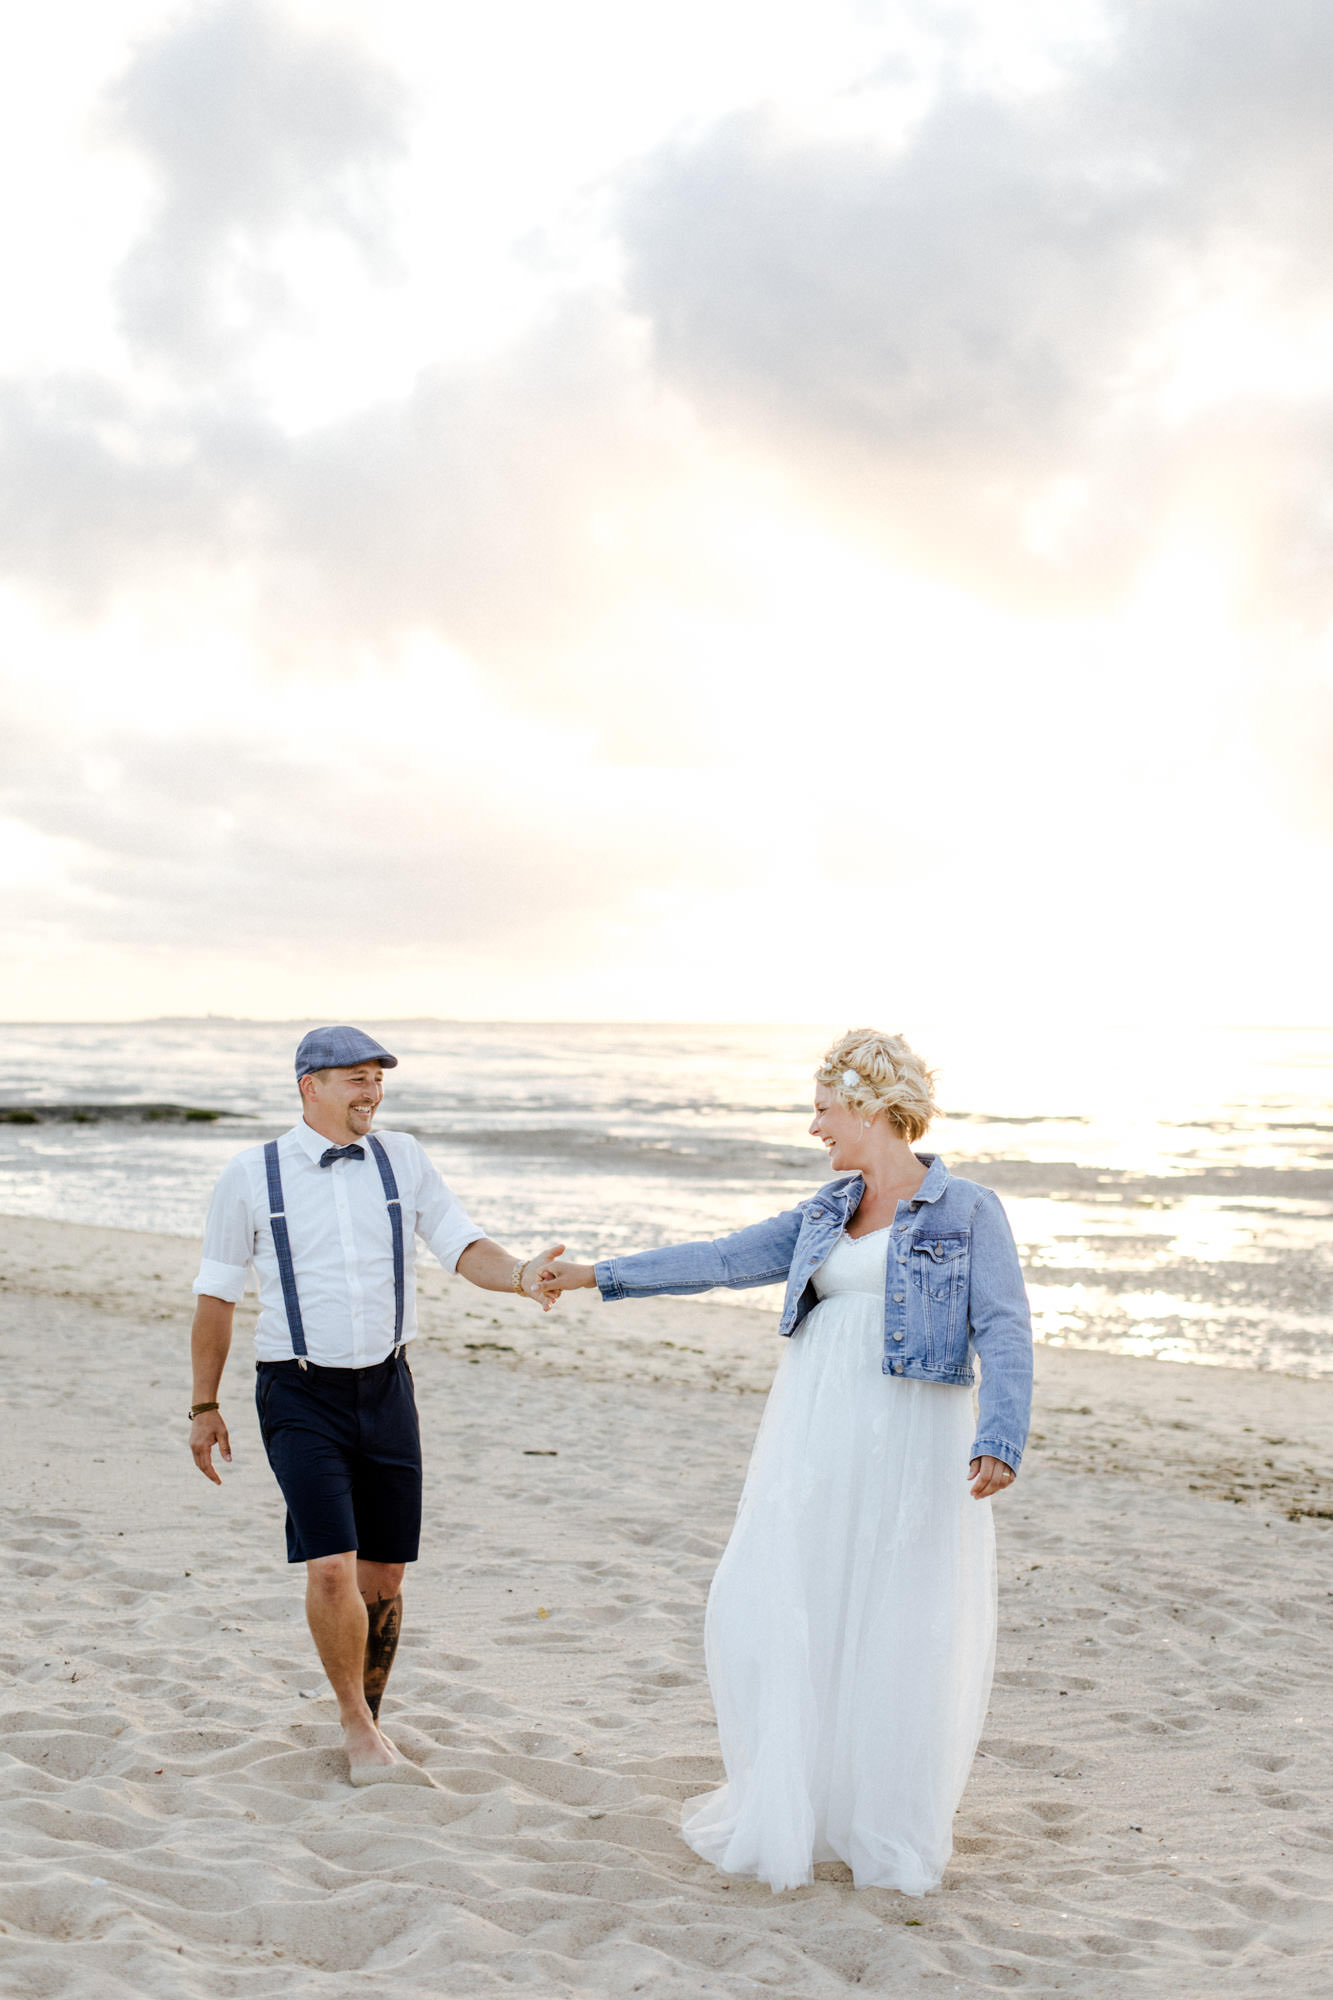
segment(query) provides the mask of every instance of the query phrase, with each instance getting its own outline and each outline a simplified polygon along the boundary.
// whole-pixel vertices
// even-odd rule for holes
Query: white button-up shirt
[[[391,1223],[380,1173],[367,1145],[364,1160],[342,1159],[323,1169],[318,1163],[331,1142],[302,1121],[278,1140],[279,1162],[296,1285],[309,1359],[323,1366],[361,1368],[381,1362],[393,1349],[395,1305]],[[253,1146],[237,1154],[223,1171],[212,1198],[205,1228],[202,1261],[193,1291],[235,1303],[242,1298],[253,1269],[261,1302],[254,1346],[259,1360],[292,1359],[293,1351],[271,1228],[263,1146]],[[402,1204],[405,1274],[404,1341],[417,1332],[413,1237],[419,1236],[449,1271],[469,1244],[482,1237],[417,1140],[407,1133],[377,1132],[392,1165]]]

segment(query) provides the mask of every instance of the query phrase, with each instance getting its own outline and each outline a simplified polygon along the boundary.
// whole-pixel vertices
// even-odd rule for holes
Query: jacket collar
[[[914,1212],[924,1204],[937,1202],[944,1193],[950,1179],[949,1171],[939,1154],[919,1153],[914,1156],[927,1168],[926,1178],[910,1204]],[[864,1179],[858,1172],[830,1184],[825,1192],[830,1204],[837,1204],[845,1216],[850,1216],[859,1205],[864,1193]]]
[[[928,1168],[926,1178],[913,1202],[913,1206],[937,1201],[944,1193],[950,1178],[948,1169],[939,1154],[922,1153],[914,1156]]]

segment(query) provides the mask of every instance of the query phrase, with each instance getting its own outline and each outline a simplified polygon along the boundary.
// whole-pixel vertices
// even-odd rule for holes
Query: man
[[[357,1027],[333,1026],[310,1031],[295,1052],[303,1119],[278,1140],[239,1152],[219,1178],[206,1225],[192,1336],[193,1382],[189,1447],[201,1473],[221,1485],[211,1451],[231,1462],[231,1442],[217,1399],[239,1300],[253,1266],[259,1293],[256,1400],[266,1453],[286,1501],[288,1561],[307,1565],[307,1621],[338,1704],[353,1784],[431,1782],[378,1729],[379,1708],[399,1641],[404,1566],[418,1557],[422,1483],[419,1429],[406,1347],[416,1333],[413,1252],[417,1234],[444,1265],[484,1290],[524,1292],[549,1309],[539,1290],[541,1267],[562,1245],[529,1260],[519,1260],[477,1230],[413,1136],[371,1130],[383,1093],[383,1072],[398,1060]]]

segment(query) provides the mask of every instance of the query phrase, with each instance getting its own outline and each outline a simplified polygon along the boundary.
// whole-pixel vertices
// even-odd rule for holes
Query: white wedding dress
[[[855,1240],[844,1234],[814,1278],[820,1301],[785,1348],[755,1444],[734,1529],[709,1593],[704,1641],[727,1784],[685,1805],[683,1836],[699,1855],[726,1872],[760,1878],[776,1891],[810,1882],[815,1861],[841,1859],[859,1886],[880,1885],[917,1895],[937,1886],[952,1852],[952,1820],[975,1753],[989,1698],[995,1639],[995,1561],[990,1502],[972,1500],[966,1481],[974,1411],[966,1389],[883,1374],[885,1263],[890,1235],[883,1229]]]

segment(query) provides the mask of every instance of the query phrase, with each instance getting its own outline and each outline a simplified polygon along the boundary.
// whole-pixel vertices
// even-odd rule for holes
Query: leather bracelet
[[[189,1418],[192,1422],[198,1415],[220,1410],[220,1405],[217,1401],[200,1403],[192,1406],[189,1411]]]

